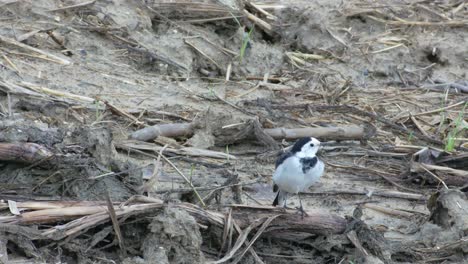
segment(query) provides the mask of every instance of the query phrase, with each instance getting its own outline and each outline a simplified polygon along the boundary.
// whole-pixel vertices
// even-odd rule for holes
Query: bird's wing
[[[278,168],[285,160],[293,155],[291,152],[285,152],[287,153],[282,153],[277,159],[275,165],[275,171],[273,176],[276,174],[277,174],[279,169],[281,169],[282,168]],[[277,192],[279,189],[278,185],[274,184],[273,185],[273,192]],[[273,182],[274,180],[274,176],[273,178]]]
[[[283,163],[286,159],[294,155],[290,152],[286,152],[279,156],[275,164],[275,169],[277,169],[279,165]]]

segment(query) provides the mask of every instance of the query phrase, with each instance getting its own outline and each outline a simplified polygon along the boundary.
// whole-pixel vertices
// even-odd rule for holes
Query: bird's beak
[[[323,148],[321,144],[319,144],[318,147],[317,154],[323,153],[322,152],[322,150]]]

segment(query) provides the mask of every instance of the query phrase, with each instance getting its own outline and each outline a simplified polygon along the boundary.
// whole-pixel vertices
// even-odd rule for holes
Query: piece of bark
[[[30,164],[38,162],[45,159],[49,158],[54,155],[52,152],[43,146],[33,143],[18,142],[16,143],[0,143],[0,161],[9,161],[26,163]]]

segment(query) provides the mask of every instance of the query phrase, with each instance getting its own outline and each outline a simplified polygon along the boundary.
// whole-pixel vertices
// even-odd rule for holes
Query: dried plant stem
[[[161,153],[161,157],[170,165],[174,168],[179,175],[183,178],[193,191],[195,194],[197,198],[203,207],[206,207],[206,205],[198,192],[193,185],[193,184],[174,164]]]

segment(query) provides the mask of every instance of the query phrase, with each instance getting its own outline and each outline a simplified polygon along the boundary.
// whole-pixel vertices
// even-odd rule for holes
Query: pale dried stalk
[[[246,10],[244,8],[243,12],[249,20],[250,20],[255,24],[258,26],[268,34],[271,35],[273,34],[273,27],[268,23],[257,17]]]
[[[231,159],[235,160],[237,157],[226,153],[204,149],[202,149],[191,147],[183,147],[176,149],[167,147],[165,150],[166,152],[173,153],[178,155],[200,157],[206,157],[218,159]],[[121,140],[123,141],[114,142],[114,144],[117,148],[128,149],[134,149],[148,151],[159,152],[163,147],[157,145],[152,143],[148,143],[140,141],[130,140]]]
[[[49,95],[61,97],[75,100],[90,103],[94,103],[96,100],[92,98],[85,96],[73,94],[68,92],[55,90],[30,83],[26,82],[21,82],[21,86],[22,85],[32,90],[37,92],[42,93]]]
[[[93,0],[91,1],[85,2],[73,5],[63,7],[54,9],[46,10],[49,12],[63,11],[65,10],[72,9],[76,8],[83,7],[94,4],[96,1],[97,0]]]
[[[13,45],[24,49],[30,51],[40,54],[51,60],[60,64],[69,65],[71,64],[71,61],[41,50],[22,43],[10,38],[6,37],[0,35],[0,41],[6,43],[10,45]]]

